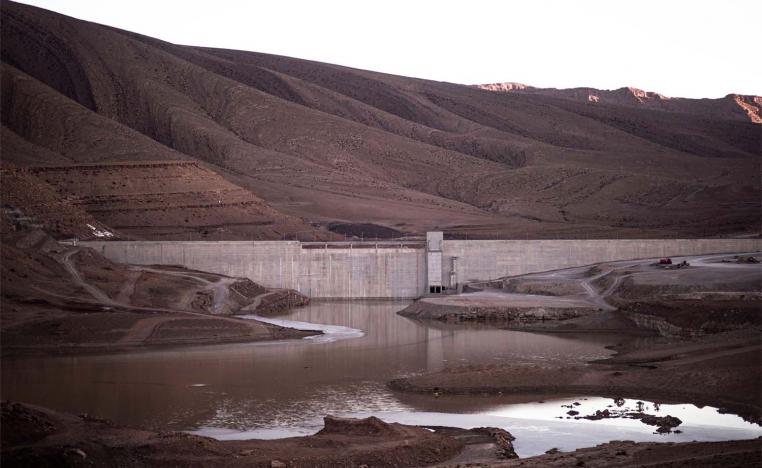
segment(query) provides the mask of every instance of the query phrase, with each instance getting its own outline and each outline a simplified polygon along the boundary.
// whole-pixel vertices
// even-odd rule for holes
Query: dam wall
[[[423,243],[337,243],[324,245],[294,241],[117,241],[79,242],[79,245],[93,248],[112,261],[143,265],[161,264],[168,265],[181,265],[188,268],[249,279],[270,288],[291,288],[313,298],[418,298],[426,286],[426,269]]]
[[[494,279],[502,277],[581,266],[610,261],[721,253],[757,252],[762,249],[762,239],[598,239],[588,240],[445,240],[442,250],[442,284],[449,288],[454,286],[453,280],[461,283]],[[455,272],[453,276],[453,258],[457,259]]]
[[[430,284],[451,288],[460,283],[489,280],[507,276],[593,264],[606,261],[689,255],[759,251],[762,247],[760,239],[651,239],[647,240],[444,240],[437,247],[442,259],[429,268],[426,261],[429,248],[425,242],[302,243],[297,241],[98,241],[79,242],[83,246],[90,247],[116,262],[147,265],[156,264],[175,265],[232,276],[245,277],[270,288],[290,288],[314,298],[416,298],[430,292]],[[436,271],[441,269],[441,278],[437,278]]]

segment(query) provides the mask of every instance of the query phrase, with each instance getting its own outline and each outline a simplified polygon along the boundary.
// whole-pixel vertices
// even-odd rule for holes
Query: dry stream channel
[[[570,404],[583,416],[613,405],[613,400],[589,395],[561,395],[539,399],[536,395],[440,397],[400,394],[387,389],[386,382],[394,378],[459,366],[512,362],[547,364],[577,363],[604,358],[612,354],[605,346],[621,342],[622,337],[599,335],[545,335],[481,327],[418,322],[395,314],[409,303],[401,301],[317,302],[268,321],[297,328],[323,329],[326,334],[301,340],[150,350],[125,354],[60,357],[36,357],[3,359],[2,398],[18,400],[79,414],[87,413],[111,419],[118,423],[161,430],[183,430],[222,439],[273,438],[312,434],[321,428],[324,414],[357,417],[375,415],[386,421],[410,424],[467,427],[490,426],[505,428],[516,437],[515,446],[520,457],[542,454],[549,449],[571,450],[615,440],[656,441],[706,441],[755,438],[762,435],[762,428],[731,414],[721,414],[713,407],[699,408],[689,404],[662,404],[657,412],[652,401],[643,403],[648,414],[676,416],[683,421],[680,433],[656,434],[653,427],[631,419],[577,420],[565,418]],[[621,408],[635,410],[636,400],[627,400]]]

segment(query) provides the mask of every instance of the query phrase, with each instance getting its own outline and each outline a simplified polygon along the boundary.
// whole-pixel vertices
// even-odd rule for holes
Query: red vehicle
[[[672,263],[671,258],[662,258],[659,260],[659,264],[666,265],[671,265]]]

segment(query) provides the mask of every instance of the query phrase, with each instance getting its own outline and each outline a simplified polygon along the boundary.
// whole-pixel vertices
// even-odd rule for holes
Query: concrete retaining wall
[[[613,240],[550,240],[444,241],[442,264],[442,278],[446,286],[450,288],[450,272],[453,256],[458,258],[457,282],[461,283],[473,280],[486,280],[515,275],[588,265],[607,261],[719,253],[749,252],[760,251],[762,247],[762,239],[669,239],[623,240]]]
[[[416,298],[426,293],[426,253],[422,246],[387,246],[375,248],[369,243],[360,248],[344,246],[329,248],[307,248],[297,241],[161,242],[91,241],[80,244],[95,249],[113,261],[137,264],[171,264],[233,276],[247,277],[267,287],[293,288],[313,298]],[[457,282],[494,279],[505,276],[564,268],[614,260],[700,254],[759,251],[762,247],[760,239],[707,239],[671,240],[516,240],[494,241],[444,241],[442,247],[442,283],[450,287],[452,257],[458,257]]]
[[[93,241],[80,243],[80,245],[93,248],[115,262],[149,265],[154,264],[169,264],[238,277],[246,277],[267,287],[294,289],[314,298],[416,298],[425,288],[425,253],[423,248],[382,246],[377,249],[367,244],[360,248],[305,248],[297,241],[162,242]]]

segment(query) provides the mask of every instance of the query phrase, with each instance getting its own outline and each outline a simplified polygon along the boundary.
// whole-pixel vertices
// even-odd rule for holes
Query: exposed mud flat
[[[595,305],[582,299],[545,296],[537,296],[486,291],[481,291],[467,294],[450,296],[422,298],[398,313],[404,317],[452,322],[466,321],[509,323],[518,327],[522,325],[548,321],[562,321],[588,315],[598,310]]]
[[[672,343],[655,346],[651,349],[623,353],[601,363],[585,366],[555,366],[519,365],[473,366],[447,370],[431,374],[392,380],[389,385],[396,390],[434,395],[525,394],[546,395],[569,394],[591,394],[611,397],[644,398],[660,401],[685,401],[699,405],[710,405],[741,415],[749,421],[762,422],[762,412],[759,395],[762,384],[760,355],[762,350],[758,330],[738,336],[715,336],[686,343]]]
[[[481,321],[508,328],[552,332],[606,332],[652,334],[666,336],[693,336],[762,326],[762,269],[758,264],[746,262],[747,255],[705,255],[676,258],[674,265],[658,265],[658,259],[612,262],[597,265],[524,275],[469,285],[465,289],[473,292],[420,299],[399,313],[412,318],[455,322],[464,321]],[[685,260],[687,266],[679,265]]]
[[[552,365],[510,364],[453,368],[434,373],[393,380],[389,384],[395,390],[435,395],[456,394],[535,394],[539,395],[574,394],[592,394],[612,397],[647,398],[659,401],[685,401],[701,405],[711,405],[742,416],[749,421],[762,422],[762,403],[759,396],[762,385],[762,340],[759,329],[727,332],[690,338],[668,338],[646,346],[633,346],[615,347],[619,352],[615,356],[586,365]]]
[[[305,337],[315,333],[295,330],[229,316],[246,307],[255,312],[261,306],[264,313],[273,313],[308,302],[307,298],[294,291],[284,290],[271,291],[244,278],[235,278],[169,266],[143,266],[123,265],[109,261],[91,249],[60,245],[41,231],[4,231],[2,245],[2,350],[4,355],[44,353],[86,353],[107,352],[153,346],[255,341]]]
[[[354,421],[326,416],[324,428],[314,436],[274,440],[223,441],[177,432],[159,433],[118,426],[108,421],[82,415],[78,417],[18,403],[2,402],[3,441],[2,456],[4,466],[75,466],[84,465],[107,466],[203,466],[218,467],[239,466],[284,467],[387,466],[425,466],[447,460],[457,454],[463,447],[463,442],[423,428],[385,423],[375,418]]]
[[[83,414],[78,417],[35,406],[4,401],[2,405],[2,457],[5,466],[159,466],[174,465],[292,467],[376,466],[414,467],[421,466],[487,466],[491,467],[526,466],[637,466],[668,463],[695,466],[755,466],[762,456],[760,439],[722,442],[661,443],[618,441],[568,452],[551,449],[544,455],[519,459],[513,448],[514,437],[503,429],[488,427],[465,429],[438,426],[422,427],[383,422],[377,418],[350,419],[325,416],[323,429],[314,435],[273,440],[233,440],[221,441],[202,436],[173,432],[154,432],[120,426],[108,421]]]

